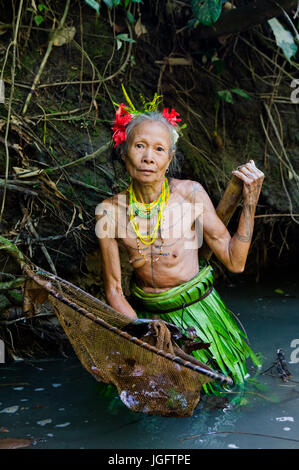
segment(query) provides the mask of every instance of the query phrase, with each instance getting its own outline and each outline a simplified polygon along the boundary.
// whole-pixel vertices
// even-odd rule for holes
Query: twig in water
[[[180,442],[185,440],[189,440],[198,438],[204,436],[220,434],[234,434],[247,435],[257,437],[263,437],[277,439],[291,441],[295,442],[299,442],[299,439],[295,439],[277,436],[264,434],[238,431],[212,431],[212,432],[197,434],[198,435],[189,436],[182,438],[178,440]]]

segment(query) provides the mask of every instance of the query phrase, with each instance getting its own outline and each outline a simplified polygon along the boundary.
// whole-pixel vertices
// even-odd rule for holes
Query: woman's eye
[[[157,149],[159,152],[164,151],[163,147],[159,147],[161,146],[157,147]]]
[[[142,148],[142,144],[140,143],[139,143],[135,146],[138,148]]]

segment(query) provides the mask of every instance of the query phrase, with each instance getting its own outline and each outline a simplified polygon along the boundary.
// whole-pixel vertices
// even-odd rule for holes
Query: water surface
[[[82,367],[76,357],[8,363],[0,366],[0,438],[36,438],[34,448],[39,449],[228,449],[299,449],[299,348],[299,311],[299,283],[283,281],[278,283],[240,284],[218,290],[233,312],[238,315],[245,328],[253,351],[262,353],[264,359],[262,372],[273,364],[278,349],[283,349],[293,382],[283,383],[275,369],[268,372],[274,375],[259,375],[258,388],[248,385],[243,394],[235,394],[242,402],[242,406],[230,405],[220,409],[213,407],[213,400],[202,400],[191,418],[166,418],[133,413],[124,406],[117,397],[111,400],[100,395],[99,384]],[[250,366],[249,371],[253,378],[257,369]]]

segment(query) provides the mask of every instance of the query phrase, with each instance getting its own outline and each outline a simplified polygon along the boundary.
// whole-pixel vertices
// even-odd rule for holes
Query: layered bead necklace
[[[137,245],[139,254],[147,261],[150,260],[144,256],[140,246],[140,241],[145,245],[150,245],[154,243],[157,237],[159,228],[161,229],[164,221],[164,216],[163,212],[168,202],[170,193],[168,179],[165,177],[160,194],[156,200],[150,203],[141,203],[137,201],[134,191],[132,181],[128,188],[129,196],[129,219],[132,227],[137,237]],[[157,220],[153,229],[149,235],[142,236],[134,216],[140,216],[138,217],[149,219],[156,214],[157,212]],[[160,252],[158,257],[153,259],[154,262],[158,261],[163,251],[164,240],[161,241]]]

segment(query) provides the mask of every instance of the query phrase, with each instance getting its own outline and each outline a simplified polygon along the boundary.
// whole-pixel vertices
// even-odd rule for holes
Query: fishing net
[[[174,340],[174,333],[170,331],[173,326],[162,321],[150,321],[135,330],[128,319],[98,299],[70,283],[33,265],[26,265],[23,270],[28,277],[25,288],[27,302],[44,302],[46,293],[61,324],[75,352],[85,369],[92,374],[95,379],[115,386],[122,401],[127,407],[134,411],[165,416],[191,416],[199,400],[202,386],[212,380],[231,383],[231,379],[220,374],[183,351]]]

